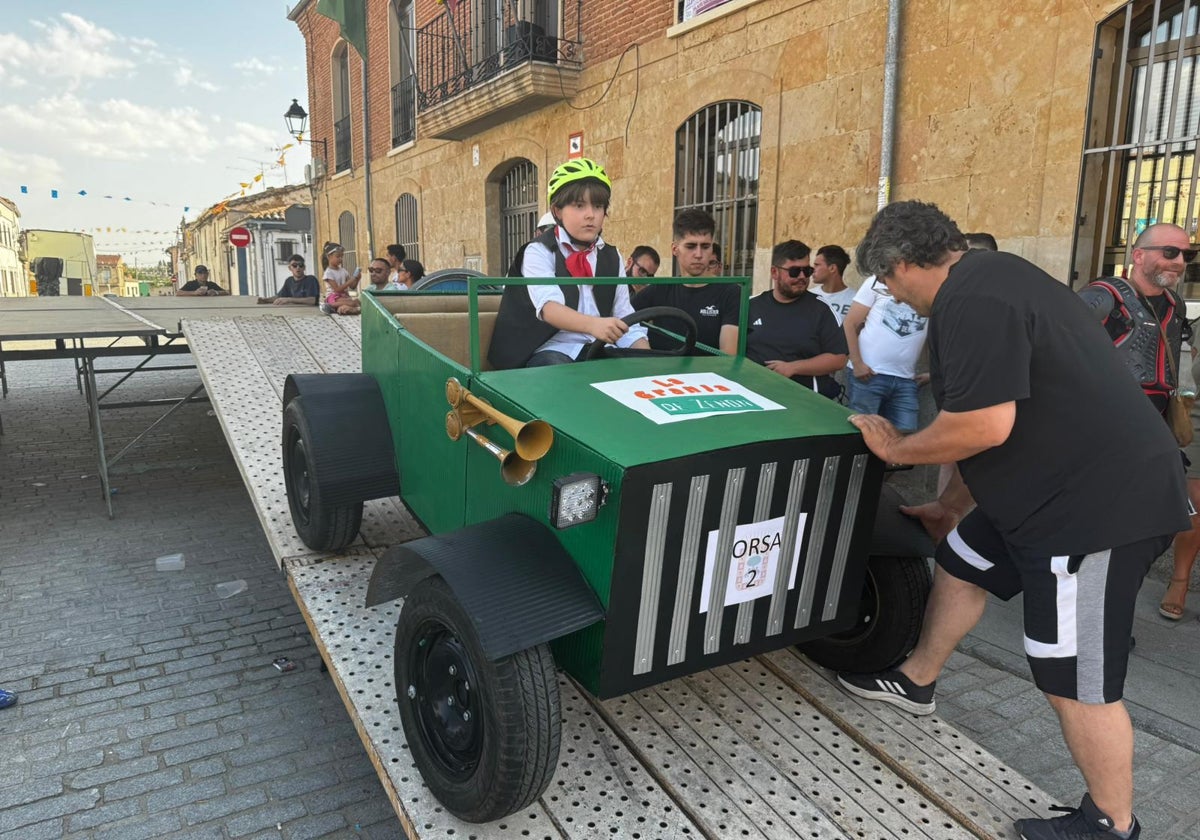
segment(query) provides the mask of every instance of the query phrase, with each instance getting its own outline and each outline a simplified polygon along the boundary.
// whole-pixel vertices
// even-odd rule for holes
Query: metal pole
[[[113,518],[111,495],[108,471],[108,465],[105,453],[97,392],[97,387],[93,369],[94,359],[89,355],[85,353],[83,357],[88,388],[89,415],[91,419],[93,435],[96,448],[97,462],[102,492],[106,505],[109,520]]]
[[[890,202],[890,197],[895,135],[899,42],[902,0],[888,0],[888,20],[885,57],[881,143],[880,171],[878,185],[877,208],[881,209]]]

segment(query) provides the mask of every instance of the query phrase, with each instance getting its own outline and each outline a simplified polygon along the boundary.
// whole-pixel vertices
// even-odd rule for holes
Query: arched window
[[[351,146],[350,88],[348,48],[346,42],[340,42],[334,49],[331,67],[332,97],[334,128],[335,162],[335,173],[351,168],[352,163]]]
[[[1194,0],[1186,3],[1138,0],[1117,11],[1098,28],[1089,113],[1072,260],[1071,284],[1084,284],[1101,275],[1119,275],[1129,263],[1133,241],[1150,223],[1167,222],[1179,225],[1195,237],[1200,206],[1197,197],[1196,138],[1200,132],[1200,109],[1198,8]],[[1200,266],[1190,265],[1184,283],[1196,284],[1200,277]],[[1197,285],[1180,288],[1185,297],[1194,296]]]
[[[340,214],[338,222],[339,242],[345,250],[343,261],[343,267],[353,274],[357,267],[356,248],[356,228],[354,215],[349,211],[345,211]]]
[[[506,271],[520,248],[535,236],[538,213],[538,168],[530,161],[522,159],[514,163],[501,180],[500,193],[501,270]]]
[[[419,227],[418,220],[418,206],[416,197],[408,193],[404,193],[397,200],[395,206],[396,219],[397,243],[404,247],[407,258],[420,261]]]
[[[709,212],[716,221],[715,243],[720,246],[723,264],[722,274],[752,276],[757,226],[757,201],[760,161],[761,127],[761,109],[752,103],[740,101],[723,101],[710,105],[694,114],[676,131],[676,211],[694,208]]]

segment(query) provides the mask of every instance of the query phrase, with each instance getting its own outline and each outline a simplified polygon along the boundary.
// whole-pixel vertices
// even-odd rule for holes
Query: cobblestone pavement
[[[8,366],[13,391],[0,405],[5,435],[0,438],[0,687],[21,691],[21,703],[0,713],[0,840],[51,838],[400,838],[404,834],[331,682],[319,670],[320,660],[283,578],[275,565],[217,421],[203,404],[185,407],[118,464],[113,475],[115,520],[106,519],[83,405],[69,362],[24,362]],[[1161,563],[1142,592],[1128,694],[1137,733],[1137,808],[1147,839],[1200,838],[1200,627],[1190,610],[1186,621],[1169,625],[1154,613],[1163,588]],[[1022,652],[1018,603],[992,605],[938,684],[939,714],[1051,794],[1074,805],[1083,789],[1047,703],[1031,684]],[[183,395],[199,380],[191,371],[137,376],[123,399]],[[153,409],[106,413],[104,429],[111,454],[158,415]],[[179,572],[156,572],[154,557],[184,552],[187,567]],[[247,591],[223,600],[214,585],[244,579]],[[909,475],[909,495],[921,499],[930,481]],[[282,674],[270,665],[278,655],[292,658],[298,669]]]
[[[0,404],[5,434],[0,440],[0,687],[20,691],[20,703],[0,713],[0,838],[269,838],[291,840],[314,837],[399,838],[404,834],[330,679],[319,671],[320,658],[271,554],[217,421],[205,403],[186,406],[116,465],[113,475],[115,520],[106,519],[82,395],[76,391],[70,362],[23,362],[7,365],[12,391]],[[138,375],[116,392],[122,400],[183,395],[200,380],[189,371]],[[104,430],[111,455],[162,411],[133,409],[105,413]],[[155,557],[178,552],[186,556],[183,571],[156,572]],[[222,600],[214,585],[244,579],[246,591]],[[271,665],[281,655],[296,662],[296,670],[283,674]]]

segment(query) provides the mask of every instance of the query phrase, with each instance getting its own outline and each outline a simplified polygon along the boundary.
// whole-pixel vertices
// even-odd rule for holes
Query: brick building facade
[[[530,216],[521,209],[535,195],[538,214],[546,210],[545,179],[581,134],[582,153],[605,164],[615,184],[606,238],[626,251],[643,242],[669,251],[671,215],[683,205],[716,210],[731,273],[751,273],[764,286],[770,246],[785,237],[852,248],[865,229],[880,199],[888,0],[729,0],[682,21],[685,2],[459,0],[452,37],[445,6],[430,0],[367,0],[373,250],[397,240],[416,244],[429,270],[468,264],[502,274],[511,241]],[[1165,130],[1154,138],[1128,117],[1134,97],[1185,102],[1189,114],[1173,135],[1192,131],[1193,94],[1172,94],[1169,72],[1151,88],[1137,69],[1200,49],[1194,28],[1172,29],[1181,11],[1163,0],[987,3],[982,0],[923,0],[902,4],[891,198],[937,201],[966,230],[985,230],[1064,281],[1119,267],[1129,231],[1153,218],[1195,225],[1190,180],[1195,141],[1166,159],[1175,193],[1158,188]],[[290,14],[306,39],[311,137],[327,143],[326,172],[317,180],[318,237],[368,249],[360,58],[310,0],[301,0]]]

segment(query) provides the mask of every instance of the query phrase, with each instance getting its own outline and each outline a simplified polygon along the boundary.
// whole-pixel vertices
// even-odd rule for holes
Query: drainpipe
[[[888,20],[885,56],[881,143],[880,172],[878,184],[877,209],[881,209],[890,202],[893,158],[894,153],[900,23],[902,0],[888,0]]]
[[[371,156],[368,81],[368,63],[366,55],[362,57],[362,103],[364,154],[364,175],[367,234],[367,262],[374,258],[375,254],[374,239],[371,173]],[[357,267],[362,268],[362,260]]]

